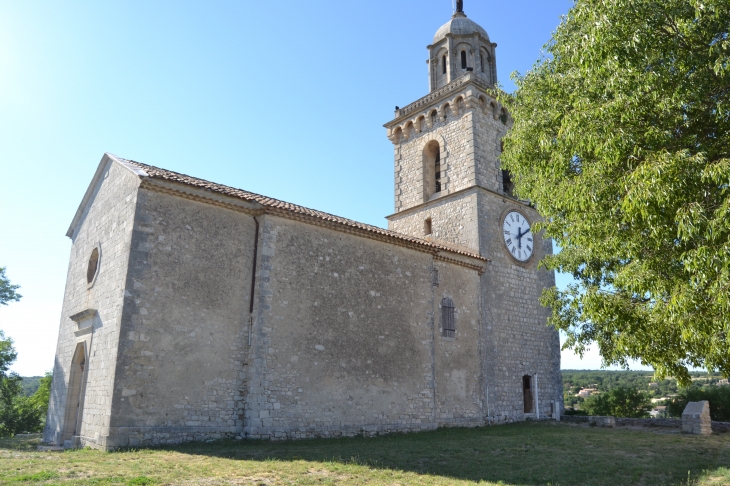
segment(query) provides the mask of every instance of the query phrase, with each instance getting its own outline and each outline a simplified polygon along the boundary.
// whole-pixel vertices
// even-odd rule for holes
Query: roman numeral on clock
[[[512,244],[512,240],[510,239],[509,238],[506,242],[507,246],[511,246]]]

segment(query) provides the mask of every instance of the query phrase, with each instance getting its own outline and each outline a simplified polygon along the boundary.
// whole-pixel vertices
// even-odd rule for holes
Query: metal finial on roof
[[[459,13],[464,13],[463,8],[463,0],[456,0],[456,12]]]

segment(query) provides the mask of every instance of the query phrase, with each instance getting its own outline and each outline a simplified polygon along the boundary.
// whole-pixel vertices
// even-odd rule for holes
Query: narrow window
[[[528,375],[522,377],[523,385],[524,407],[524,413],[529,414],[534,412],[534,402],[532,386],[532,377]]]
[[[88,263],[87,272],[87,281],[90,285],[93,282],[97,272],[99,260],[99,253],[98,248],[94,248],[92,252]]]
[[[447,297],[442,300],[441,304],[442,324],[442,333],[443,337],[454,338],[455,336],[455,310],[453,301]]]
[[[442,58],[442,74],[446,74],[446,57],[445,54]]]
[[[432,219],[428,217],[425,221],[424,226],[424,232],[426,236],[428,236],[432,234]]]
[[[438,116],[437,111],[435,110],[433,111],[432,111],[430,115],[431,117],[431,123],[434,124],[436,123]]]
[[[483,53],[480,53],[480,58],[481,72],[485,73],[485,66]]]
[[[441,180],[441,171],[440,154],[440,150],[436,152],[435,165],[435,192],[437,193],[441,192],[442,187]]]
[[[466,69],[467,67],[467,55],[465,50],[461,51],[461,65],[462,69]]]
[[[506,170],[502,170],[503,193],[508,196],[513,197],[514,191],[514,184],[511,178],[511,174]]]

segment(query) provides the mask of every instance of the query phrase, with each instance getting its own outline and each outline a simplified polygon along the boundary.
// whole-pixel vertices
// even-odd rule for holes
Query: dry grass
[[[205,484],[295,484],[299,485],[322,484],[378,484],[389,485],[426,484],[599,485],[680,485],[730,485],[730,435],[703,437],[614,429],[601,429],[549,423],[525,423],[478,429],[451,429],[417,434],[388,436],[371,439],[363,438],[290,442],[283,443],[255,441],[191,444],[162,449],[132,450],[112,453],[84,450],[50,453],[35,452],[36,439],[16,439],[0,442],[0,484]]]

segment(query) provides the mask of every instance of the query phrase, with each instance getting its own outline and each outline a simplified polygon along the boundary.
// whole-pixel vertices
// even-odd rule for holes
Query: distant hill
[[[34,394],[37,390],[40,384],[39,381],[43,376],[34,376],[32,377],[22,377],[22,381],[21,385],[22,387],[22,391],[25,396],[29,396]]]

